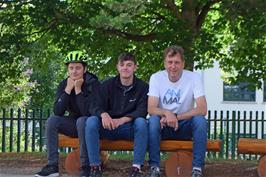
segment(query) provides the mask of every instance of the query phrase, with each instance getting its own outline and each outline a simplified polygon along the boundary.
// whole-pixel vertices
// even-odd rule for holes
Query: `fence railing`
[[[222,139],[222,151],[218,153],[208,153],[208,157],[211,158],[238,159],[256,159],[260,156],[252,155],[241,155],[237,154],[237,142],[240,137],[249,137],[261,139],[266,138],[266,126],[265,113],[257,111],[208,111],[207,120],[208,118],[208,139]],[[12,109],[1,109],[0,116],[0,152],[33,152],[35,151],[40,152],[45,151],[45,137],[44,133],[45,127],[45,122],[51,113],[49,109],[45,110],[39,109]]]
[[[243,112],[237,111],[208,111],[208,138],[211,139],[217,139],[217,138],[222,140],[222,151],[219,153],[214,153],[214,157],[218,157],[226,159],[256,159],[260,156],[254,155],[241,155],[237,154],[237,145],[238,139],[243,137],[263,139],[266,138],[266,124],[265,115],[264,111],[258,112],[260,111],[241,111]]]
[[[45,146],[44,132],[45,126],[45,122],[47,118],[50,114],[50,110],[34,109],[16,109],[10,108],[12,109],[2,109],[0,115],[0,142],[1,140],[0,152],[35,152],[33,151],[41,152]]]

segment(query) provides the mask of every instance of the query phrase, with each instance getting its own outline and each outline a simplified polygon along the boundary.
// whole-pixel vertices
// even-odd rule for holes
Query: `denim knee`
[[[52,116],[51,116],[47,119],[46,124],[46,129],[48,129],[58,127],[59,119],[60,121],[59,116],[54,115]]]
[[[193,129],[196,129],[198,131],[206,131],[207,129],[207,121],[205,117],[203,116],[194,116],[192,119],[192,125]]]
[[[161,129],[160,124],[160,117],[158,116],[151,116],[150,118],[149,116],[148,123],[149,131],[157,131]]]
[[[78,130],[79,129],[83,127],[85,127],[86,121],[86,119],[89,117],[85,116],[81,116],[83,117],[79,117],[76,122],[76,126]]]
[[[136,130],[144,131],[147,132],[147,120],[143,118],[139,117],[141,118],[136,118],[134,121],[134,126]]]
[[[99,127],[100,123],[100,121],[99,117],[95,116],[90,116],[92,117],[88,117],[86,121],[86,126],[85,130],[86,128],[86,133],[89,132],[93,131],[97,131]]]

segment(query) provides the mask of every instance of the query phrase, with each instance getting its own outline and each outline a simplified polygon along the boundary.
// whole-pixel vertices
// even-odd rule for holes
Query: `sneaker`
[[[80,177],[90,177],[90,166],[82,166],[80,170]]]
[[[129,177],[140,177],[141,175],[140,169],[136,167],[132,167],[131,170],[130,175],[129,173]]]
[[[203,177],[202,172],[199,170],[193,169],[192,172],[191,177]]]
[[[102,171],[101,166],[91,166],[90,169],[91,167],[90,173],[90,177],[102,177]]]
[[[153,166],[150,168],[150,170],[147,177],[160,177],[161,176],[160,169],[159,167]]]
[[[35,176],[36,177],[58,177],[59,175],[59,173],[58,166],[54,165],[47,165],[43,167],[40,172],[36,173]]]

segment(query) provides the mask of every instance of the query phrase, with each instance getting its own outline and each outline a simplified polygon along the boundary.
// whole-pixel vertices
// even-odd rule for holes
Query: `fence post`
[[[249,138],[252,138],[252,121],[253,115],[251,110],[249,113]],[[252,155],[250,153],[249,155],[249,159],[251,159]]]
[[[217,110],[215,110],[214,113],[214,139],[217,139]],[[216,159],[217,157],[217,152],[213,152],[215,157]]]
[[[214,114],[214,139],[218,138],[217,137],[217,112],[215,109]]]
[[[261,136],[263,140],[264,138],[264,121],[265,123],[264,116],[264,111],[262,111],[261,116],[261,121],[262,127]]]
[[[244,111],[244,119],[243,123],[244,127],[244,137],[246,137],[246,124],[247,120],[246,122],[247,115],[246,117],[246,111]]]
[[[24,151],[27,152],[28,150],[28,122],[29,118],[28,120],[29,113],[28,115],[28,109],[25,109],[25,142],[24,146],[25,144]]]
[[[17,152],[20,152],[20,143],[21,139],[20,141],[21,133],[21,110],[22,109],[18,108],[18,117],[17,121],[18,119],[17,126]]]
[[[35,138],[36,134],[35,136],[36,130],[35,129],[36,125],[35,118],[35,111],[37,110],[33,109],[32,114],[32,151],[35,152],[35,140],[36,142]]]
[[[207,117],[208,123],[208,137],[210,140],[211,126],[211,122],[210,124],[211,120],[211,111],[208,111],[208,119]]]
[[[6,113],[5,109],[2,109],[3,114],[2,127],[3,127],[2,132],[2,152],[5,152],[6,144],[6,133],[5,135],[6,129]]]
[[[14,117],[13,112],[13,108],[11,108],[10,111],[10,137],[9,141],[10,143],[10,147],[9,151],[12,152],[13,150],[13,119],[14,119],[13,115]]]
[[[237,142],[240,137],[240,126],[241,122],[240,118],[241,114],[240,116],[240,111],[238,111],[237,118]],[[241,158],[240,157],[238,153],[237,159]]]
[[[232,159],[235,159],[235,153],[236,149],[235,146],[236,140],[235,142],[236,136],[235,135],[236,127],[235,129],[236,124],[235,120],[236,122],[236,111],[233,111],[232,114],[232,140],[231,144],[232,148],[231,146]]]
[[[226,159],[228,159],[229,155],[229,120],[230,122],[229,118],[230,114],[229,111],[226,111],[226,146],[225,144],[226,148]]]
[[[43,111],[44,110],[40,109],[40,115],[39,119],[40,117],[39,121],[40,120],[39,124],[40,128],[39,126],[40,130],[40,140],[39,138],[40,142],[39,151],[42,152],[43,146],[43,129],[42,125],[43,115]]]
[[[223,127],[223,111],[220,111],[220,137],[218,138],[220,138],[222,142],[222,146],[221,151],[219,154],[220,158],[223,158],[224,152],[224,142]]]

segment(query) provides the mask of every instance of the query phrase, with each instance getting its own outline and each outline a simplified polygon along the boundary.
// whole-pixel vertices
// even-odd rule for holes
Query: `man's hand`
[[[74,88],[75,82],[74,80],[69,77],[67,80],[67,84],[65,90],[66,93],[69,94],[70,94],[73,88]]]
[[[74,86],[75,90],[75,93],[78,94],[81,92],[81,88],[84,81],[84,80],[82,77],[81,79],[75,80]]]
[[[123,120],[120,118],[116,119],[113,119],[114,127],[114,129],[118,128],[119,126],[124,124]]]
[[[108,113],[104,112],[106,113],[102,113],[101,115],[102,121],[102,125],[104,129],[113,130],[115,129],[115,124],[113,120]]]
[[[128,122],[132,121],[132,118],[128,117],[120,117],[122,118],[117,118],[113,119],[114,125],[115,123],[115,128],[117,128],[122,125]]]
[[[176,115],[170,111],[167,110],[165,113],[165,118],[164,123],[165,121],[167,125],[175,129],[175,132],[178,128],[178,121]]]
[[[165,116],[162,116],[160,120],[161,129],[162,129],[167,125],[166,118]]]

